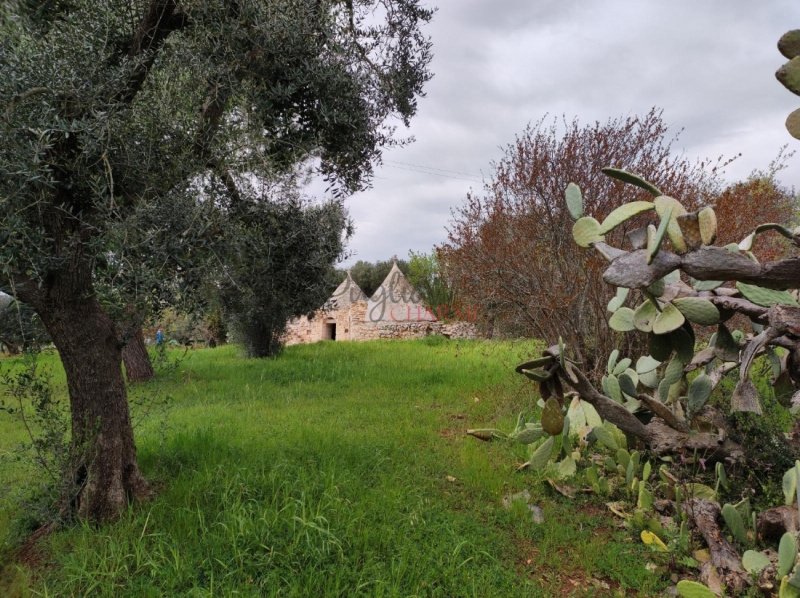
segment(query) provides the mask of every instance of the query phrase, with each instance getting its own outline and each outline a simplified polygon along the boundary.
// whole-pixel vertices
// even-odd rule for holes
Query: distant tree
[[[363,187],[384,147],[393,141],[393,121],[409,122],[429,73],[430,43],[420,30],[433,14],[416,0],[361,0],[308,2],[304,0],[178,2],[174,0],[115,3],[75,0],[60,2],[7,2],[0,4],[0,252],[0,287],[34,308],[59,351],[65,369],[70,399],[73,442],[82,455],[73,472],[76,499],[69,504],[80,515],[99,522],[117,516],[131,499],[147,494],[148,487],[138,467],[121,365],[121,335],[98,295],[98,265],[123,253],[135,214],[161,209],[164,226],[190,215],[189,225],[165,237],[154,234],[142,267],[166,268],[182,274],[181,265],[173,263],[171,248],[200,251],[216,232],[198,214],[215,207],[216,197],[198,192],[208,180],[225,186],[233,198],[239,181],[248,176],[268,178],[313,158],[336,193],[345,195]],[[195,202],[187,212],[183,199]]]
[[[600,219],[620,204],[646,196],[646,192],[601,175],[601,168],[610,165],[639,173],[669,194],[702,203],[713,197],[718,185],[712,171],[705,170],[707,164],[674,155],[661,112],[654,109],[644,116],[613,119],[584,126],[576,120],[547,124],[543,119],[528,128],[504,151],[482,193],[470,193],[463,205],[455,209],[449,228],[448,241],[438,248],[438,259],[461,300],[477,308],[486,331],[551,339],[562,336],[591,371],[597,364],[596,355],[607,355],[614,345],[640,341],[609,335],[606,325],[607,286],[602,281],[602,259],[577,247],[571,239],[571,220],[564,202],[564,188],[573,181],[583,189],[588,211]],[[639,225],[637,220],[613,232],[616,239]]]
[[[760,222],[786,223],[791,224],[797,220],[798,201],[791,191],[780,185],[776,178],[776,172],[771,170],[766,173],[755,173],[745,181],[737,182],[726,187],[713,202],[720,224],[717,241],[723,244],[737,243],[752,232],[755,217]],[[769,261],[783,257],[789,252],[791,245],[785,238],[778,235],[770,235],[761,240],[754,248],[754,252],[760,261]]]
[[[455,293],[451,285],[442,272],[435,251],[429,254],[410,251],[409,255],[408,270],[408,280],[420,294],[422,300],[439,319],[462,317],[466,314],[460,313],[455,301]]]
[[[228,331],[221,305],[213,305],[206,311],[202,326],[205,333],[204,337],[209,347],[215,347],[227,342]]]
[[[137,316],[120,327],[118,334],[123,345],[121,352],[123,364],[125,368],[127,380],[131,382],[142,382],[152,379],[155,373],[145,342],[142,324]]]
[[[164,310],[190,315],[192,320],[199,319],[201,313],[207,310],[212,299],[207,281],[210,263],[217,263],[225,245],[218,238],[224,218],[217,204],[210,202],[197,203],[197,196],[213,196],[200,186],[194,186],[186,192],[172,196],[168,202],[141,203],[134,207],[121,225],[108,229],[108,252],[96,260],[94,286],[102,306],[114,322],[122,350],[122,359],[128,381],[141,382],[153,378],[154,370],[144,341],[143,324],[162,319]],[[161,256],[159,261],[153,262],[154,253]],[[200,229],[200,235],[192,233],[196,229]]]
[[[369,262],[361,260],[357,261],[349,270],[353,279],[356,283],[368,297],[372,296],[380,286],[388,275],[395,261],[403,274],[408,275],[408,262],[402,259],[393,259],[388,260]],[[347,273],[343,269],[340,273],[340,282]]]
[[[38,316],[32,308],[20,302],[14,301],[12,297],[0,294],[0,348],[4,348],[9,354],[18,354],[24,350],[35,348],[49,342],[49,338]]]
[[[344,251],[344,243],[350,231],[346,213],[341,203],[336,201],[313,205],[302,198],[292,186],[280,185],[270,195],[249,203],[246,212],[233,211],[225,227],[226,259],[214,276],[218,280],[220,302],[235,339],[243,344],[249,357],[275,356],[282,348],[282,338],[289,318],[313,311],[328,298],[330,291],[329,273]]]

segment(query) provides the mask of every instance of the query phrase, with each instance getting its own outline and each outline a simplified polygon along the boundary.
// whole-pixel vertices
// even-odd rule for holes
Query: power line
[[[420,168],[429,170],[433,170],[445,173],[463,175],[468,177],[477,179],[482,180],[482,177],[469,172],[451,170],[428,166],[394,160],[385,160],[385,162],[390,163],[411,167]]]
[[[456,180],[460,180],[468,182],[479,183],[484,182],[479,177],[470,174],[457,171],[451,171],[437,168],[391,161],[384,161],[386,165],[392,168],[414,172]],[[452,176],[455,174],[460,176]]]

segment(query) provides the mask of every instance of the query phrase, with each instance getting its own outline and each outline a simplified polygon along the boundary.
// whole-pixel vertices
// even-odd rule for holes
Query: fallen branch
[[[742,447],[728,438],[724,428],[719,428],[717,432],[681,431],[670,426],[663,420],[659,418],[654,418],[646,426],[648,437],[648,446],[655,453],[661,455],[687,452],[692,453],[696,451],[708,462],[714,462],[727,460],[740,461],[745,456]]]
[[[712,501],[695,497],[685,501],[682,506],[684,512],[688,515],[694,526],[700,533],[708,546],[711,562],[718,572],[730,595],[740,595],[748,584],[748,575],[741,566],[741,557],[725,537],[717,523],[720,513],[720,508],[718,504]]]

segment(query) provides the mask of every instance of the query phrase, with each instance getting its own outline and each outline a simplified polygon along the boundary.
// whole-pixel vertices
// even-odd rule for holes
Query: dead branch
[[[742,459],[744,455],[741,446],[730,440],[722,427],[717,432],[681,431],[675,429],[659,418],[653,418],[646,426],[648,437],[648,446],[655,453],[661,455],[687,452],[691,453],[697,451],[708,462],[715,462],[728,459],[738,461]]]
[[[683,510],[688,516],[705,541],[711,557],[711,562],[717,570],[730,595],[739,595],[748,586],[748,577],[741,565],[741,557],[725,537],[717,523],[720,513],[720,507],[716,502],[694,497],[685,501],[682,506]]]

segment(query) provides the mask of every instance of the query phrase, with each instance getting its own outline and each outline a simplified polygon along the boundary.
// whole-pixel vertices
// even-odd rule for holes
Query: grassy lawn
[[[142,470],[159,491],[151,501],[133,506],[118,522],[98,529],[80,525],[58,532],[42,542],[35,567],[9,564],[0,577],[0,595],[183,596],[534,596],[654,595],[665,584],[644,569],[648,556],[626,531],[617,529],[603,508],[562,498],[526,473],[515,473],[515,466],[524,460],[525,447],[503,442],[483,443],[462,433],[469,427],[511,427],[518,412],[535,408],[533,388],[510,369],[537,349],[533,343],[461,342],[427,341],[316,344],[291,347],[277,360],[247,360],[232,347],[189,352],[176,370],[134,390],[139,410],[168,396],[168,411],[143,419],[136,433]],[[10,560],[13,545],[19,542],[21,513],[18,498],[8,497],[0,501],[0,556]],[[527,488],[544,511],[544,523],[533,524],[526,509],[503,509],[502,496]],[[22,463],[1,463],[0,487],[26,488],[34,474]],[[17,420],[0,412],[0,455],[25,437]],[[63,380],[57,372],[54,379],[63,392]]]

